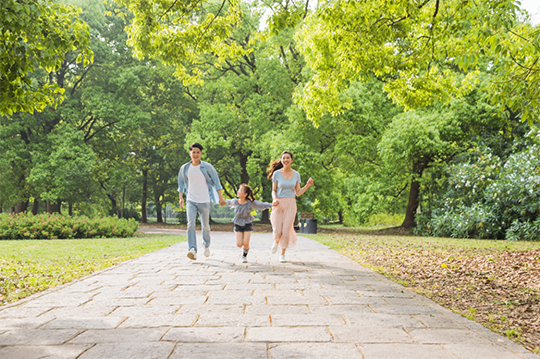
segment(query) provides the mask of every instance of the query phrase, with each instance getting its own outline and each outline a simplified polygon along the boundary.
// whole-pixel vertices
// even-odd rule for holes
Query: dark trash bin
[[[317,220],[315,219],[301,219],[300,222],[300,233],[309,234],[316,234],[317,232]]]

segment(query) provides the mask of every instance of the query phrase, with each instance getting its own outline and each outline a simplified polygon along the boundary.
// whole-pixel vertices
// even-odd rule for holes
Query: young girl
[[[252,209],[261,210],[272,208],[273,204],[254,200],[253,191],[247,184],[241,184],[237,192],[238,199],[226,200],[226,205],[235,209],[235,217],[232,219],[235,226],[236,240],[237,247],[243,247],[242,263],[247,263],[247,257],[252,229],[252,223],[255,218],[251,215]]]
[[[297,210],[296,197],[302,195],[307,189],[313,185],[313,179],[309,178],[305,186],[301,188],[301,178],[299,173],[292,168],[293,156],[291,152],[287,151],[283,151],[279,160],[272,162],[267,172],[269,179],[272,179],[273,184],[272,191],[273,203],[276,207],[279,203],[279,208],[271,212],[271,221],[273,229],[273,235],[274,241],[271,250],[272,253],[276,253],[278,245],[282,247],[280,259],[282,263],[286,262],[285,253],[287,248],[291,248],[295,246],[297,241],[297,237],[293,225]]]

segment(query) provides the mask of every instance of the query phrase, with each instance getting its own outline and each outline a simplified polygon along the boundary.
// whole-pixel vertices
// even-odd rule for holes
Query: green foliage
[[[65,283],[130,259],[136,258],[182,241],[183,237],[173,236],[153,236],[141,238],[129,238],[61,240],[50,240],[0,241],[0,306],[13,302],[31,294],[40,291]]]
[[[492,102],[500,105],[501,111],[505,110],[505,106],[521,114],[521,120],[530,124],[537,123],[540,115],[540,25],[533,26],[528,23],[520,23],[511,29],[505,29],[492,35],[485,40],[494,59],[494,77],[488,90]]]
[[[343,94],[353,81],[364,81],[373,75],[385,82],[385,90],[393,100],[408,109],[422,108],[468,94],[475,86],[482,71],[492,70],[496,75],[484,89],[492,95],[492,99],[502,111],[508,105],[514,112],[523,112],[523,119],[537,119],[540,50],[538,32],[540,28],[518,22],[521,11],[514,0],[494,1],[489,0],[473,1],[452,0],[448,1],[375,0],[371,1],[341,0],[329,0],[320,2],[317,12],[309,16],[297,35],[298,46],[313,74],[312,78],[297,95],[296,99],[311,119],[318,123],[322,120],[325,113],[336,115],[351,107],[351,99]]]
[[[440,193],[424,207],[417,219],[417,233],[436,236],[450,236],[456,238],[505,238],[511,240],[525,239],[530,240],[540,240],[540,164],[539,147],[534,145],[510,155],[505,159],[498,157],[488,148],[478,149],[456,160],[446,169]]]
[[[422,110],[409,111],[395,117],[390,125],[386,127],[381,140],[378,145],[379,154],[384,162],[391,167],[412,168],[415,163],[430,162],[438,158],[445,158],[461,150],[454,143],[464,136],[460,127],[461,123],[453,111],[439,111],[435,108]]]
[[[8,215],[4,214],[0,214],[0,240],[13,239],[59,239],[82,238],[100,238],[123,237],[131,237],[138,230],[138,223],[132,219],[128,220],[111,217],[90,219],[92,218],[79,217],[75,218],[58,215],[42,214],[36,215],[20,213]]]
[[[201,83],[204,73],[198,69],[187,65],[202,62],[202,55],[213,52],[219,60],[216,64],[217,68],[226,64],[226,60],[236,59],[248,53],[234,41],[230,41],[230,37],[235,27],[239,23],[241,16],[241,3],[236,0],[222,1],[204,0],[206,1],[194,0],[183,1],[169,0],[114,0],[125,7],[134,15],[131,23],[127,28],[129,36],[128,44],[134,48],[136,56],[141,59],[147,56],[176,67],[176,75],[187,83]]]
[[[93,54],[88,45],[89,41],[89,27],[79,18],[80,10],[72,6],[64,5],[48,0],[28,0],[24,1],[10,0],[3,0],[0,5],[0,26],[2,30],[0,34],[0,115],[11,114],[19,112],[26,112],[43,111],[47,105],[58,105],[63,98],[64,89],[57,84],[49,81],[40,82],[31,74],[40,69],[50,73],[59,69],[62,65],[68,52],[78,50],[79,52],[74,62],[81,63],[86,67],[93,59]]]

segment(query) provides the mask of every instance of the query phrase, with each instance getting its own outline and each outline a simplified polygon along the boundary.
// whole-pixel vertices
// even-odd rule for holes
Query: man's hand
[[[310,188],[314,183],[314,182],[312,178],[309,178],[307,182],[307,184]]]
[[[183,197],[180,193],[179,200],[179,204],[181,208],[184,208],[184,202]]]
[[[226,204],[226,202],[224,198],[222,196],[219,201],[220,206],[225,206]]]

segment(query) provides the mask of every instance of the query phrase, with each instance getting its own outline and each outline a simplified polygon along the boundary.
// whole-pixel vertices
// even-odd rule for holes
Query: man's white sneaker
[[[247,257],[248,256],[242,256],[242,263],[247,263],[248,262]]]
[[[210,255],[210,251],[209,247],[205,247],[204,254],[205,257],[209,257]]]
[[[196,260],[197,256],[197,253],[195,249],[193,247],[192,250],[191,248],[187,254],[187,257],[192,260]]]
[[[283,263],[287,262],[286,257],[285,259],[285,255],[281,255],[280,258],[280,262]]]
[[[274,241],[272,246],[271,248],[271,252],[272,254],[276,253],[276,252],[278,248],[278,243]]]

